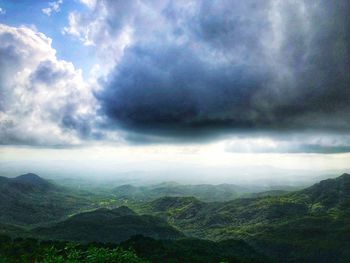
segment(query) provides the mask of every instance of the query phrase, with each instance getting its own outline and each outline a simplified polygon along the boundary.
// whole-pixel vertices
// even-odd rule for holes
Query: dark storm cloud
[[[347,134],[350,129],[350,18],[348,14],[350,2],[345,0],[332,1],[318,0],[293,1],[289,0],[245,1],[233,0],[203,1],[177,0],[131,1],[97,0],[96,4],[70,14],[69,25],[63,31],[78,38],[95,50],[101,60],[100,67],[103,76],[96,88],[92,88],[96,67],[93,76],[86,83],[72,63],[58,59],[49,39],[39,32],[28,28],[16,28],[0,25],[0,127],[1,143],[8,144],[66,145],[94,140],[125,140],[136,144],[153,143],[203,142],[208,139],[228,138],[240,134],[266,134],[278,142],[278,134],[294,133],[305,134],[309,131],[327,134]],[[256,152],[294,152],[325,153],[348,152],[350,143],[346,140],[326,143],[300,138],[298,145],[292,146],[293,141],[287,139],[278,149],[260,149],[258,142],[256,146]],[[40,128],[28,129],[34,125]]]
[[[262,89],[264,84],[269,78],[270,73],[263,68],[246,65],[235,66],[227,65],[215,65],[211,66],[207,64],[185,47],[177,47],[152,44],[148,46],[130,48],[125,54],[121,63],[110,82],[106,83],[106,89],[97,95],[103,106],[103,109],[108,116],[126,126],[137,129],[161,130],[165,132],[173,131],[178,132],[213,127],[240,126],[251,125],[255,123],[251,103],[251,98],[258,89]]]
[[[317,5],[311,1],[307,2],[306,9],[307,18],[305,27],[307,27],[304,33],[301,33],[303,24],[293,27],[293,15],[288,19],[283,31],[288,37],[283,47],[285,56],[286,65],[290,68],[293,73],[293,78],[294,84],[292,87],[293,99],[289,102],[287,97],[283,106],[277,109],[277,114],[284,115],[284,112],[292,114],[290,116],[304,121],[305,117],[312,124],[312,119],[316,118],[317,122],[324,117],[323,121],[332,123],[327,117],[332,117],[338,120],[338,113],[345,124],[346,128],[349,128],[349,118],[344,118],[343,111],[349,112],[349,106],[350,92],[349,88],[350,82],[350,19],[346,12],[350,7],[349,1],[338,1],[334,2],[324,1],[316,1]],[[311,114],[311,118],[306,117]]]
[[[217,51],[228,52],[226,54],[244,52],[245,60],[250,56],[255,55],[262,52],[261,41],[261,37],[269,28],[269,24],[266,18],[268,13],[269,6],[268,1],[247,1],[243,4],[236,1],[222,1],[218,4],[212,1],[203,1],[198,7],[196,15],[188,25],[193,34],[200,41],[208,44]]]
[[[321,153],[326,154],[341,153],[345,153],[350,152],[350,146],[327,146],[317,145],[311,144],[313,145],[304,144],[306,145],[301,145],[300,148],[294,149],[289,150],[288,152],[293,153]]]
[[[127,24],[132,25],[137,33],[135,40],[126,50],[122,58],[110,74],[101,91],[96,95],[101,104],[103,113],[108,117],[111,127],[121,127],[134,131],[167,136],[200,136],[204,134],[216,135],[234,129],[260,130],[307,129],[349,130],[350,101],[350,18],[347,13],[350,8],[350,2],[345,1],[301,1],[297,3],[292,1],[223,1],[213,2],[209,1],[197,2],[190,15],[186,14],[182,6],[171,3],[161,10],[162,19],[167,21],[166,25],[149,24],[151,28],[143,35],[139,28],[143,28],[142,15]],[[111,8],[109,20],[115,19],[119,29],[121,25]]]

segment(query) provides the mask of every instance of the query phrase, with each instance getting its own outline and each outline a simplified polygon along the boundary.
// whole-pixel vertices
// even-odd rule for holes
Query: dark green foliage
[[[207,262],[205,263],[216,262],[269,262],[268,258],[262,254],[257,252],[250,246],[243,241],[233,240],[228,240],[220,242],[215,242],[207,240],[191,239],[182,239],[170,241],[162,241],[140,236],[136,236],[120,244],[123,248],[132,247],[141,257],[149,259],[152,262],[171,262],[175,263],[190,262]]]
[[[255,247],[263,249],[265,253],[272,255],[276,262],[325,262],[349,262],[350,256],[350,220],[346,219],[338,220],[334,220],[326,216],[321,217],[308,216],[303,218],[294,219],[279,223],[263,226],[256,229],[256,234],[250,241]]]
[[[136,236],[118,245],[96,243],[92,243],[84,245],[72,243],[52,241],[40,242],[34,239],[18,239],[13,241],[9,238],[4,236],[0,236],[0,263],[25,263],[29,262],[48,263],[76,263],[80,262],[87,263],[137,263],[154,262],[181,263],[185,262],[198,263],[240,262],[244,263],[263,262],[269,262],[267,257],[257,252],[243,241],[229,240],[218,243],[211,241],[192,239],[183,239],[175,241],[163,241],[141,236]]]
[[[5,236],[0,236],[0,263],[27,263],[31,262],[46,263],[80,263],[78,262],[87,263],[145,263],[147,262],[136,255],[134,251],[120,247],[104,247],[91,245],[83,246],[74,243],[58,242],[39,242],[34,239],[22,239],[12,240]]]
[[[172,227],[165,221],[157,217],[149,215],[138,215],[130,209],[124,206],[111,210],[102,208],[94,211],[82,213],[73,216],[64,221],[58,223],[51,226],[38,228],[33,230],[34,234],[44,239],[69,240],[83,242],[91,242],[95,241],[100,242],[113,242],[115,243],[126,240],[132,236],[140,234],[161,239],[172,239],[184,236],[178,231]]]
[[[68,244],[63,250],[59,250],[53,246],[44,250],[42,256],[39,256],[39,261],[43,263],[77,263],[81,262],[86,263],[102,263],[106,262],[111,263],[147,263],[138,257],[134,252],[129,250],[125,250],[119,247],[114,249],[97,247],[90,247],[86,250],[79,249],[73,244]]]

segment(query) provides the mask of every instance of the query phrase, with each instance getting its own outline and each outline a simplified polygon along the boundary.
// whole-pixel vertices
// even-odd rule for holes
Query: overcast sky
[[[29,160],[34,156],[41,160],[73,159],[78,160],[90,159],[97,164],[103,160],[126,160],[130,170],[135,170],[136,161],[151,159],[149,168],[174,159],[179,166],[191,164],[234,165],[270,165],[282,168],[299,167],[303,169],[346,169],[350,160],[350,36],[350,2],[346,0],[329,1],[325,0],[268,0],[168,1],[68,0],[46,1],[26,0],[20,1],[0,0],[0,163]],[[97,148],[99,153],[98,157],[93,153]]]

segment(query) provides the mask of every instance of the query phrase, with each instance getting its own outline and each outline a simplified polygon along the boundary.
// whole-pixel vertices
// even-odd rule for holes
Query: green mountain
[[[339,177],[334,179],[330,179],[324,180],[302,191],[298,192],[298,194],[306,196],[308,203],[312,205],[311,208],[313,214],[330,214],[336,217],[341,216],[346,216],[350,215],[350,174],[345,173]]]
[[[178,187],[178,184],[163,184],[164,191],[157,188],[122,186],[112,198],[117,202],[113,204],[128,203],[130,208],[123,206],[111,209],[102,208],[96,209],[97,205],[109,204],[110,192],[106,191],[106,195],[99,196],[88,193],[81,195],[69,189],[60,187],[33,174],[28,174],[15,178],[0,177],[0,233],[14,237],[29,236],[46,240],[68,240],[80,243],[94,242],[132,244],[139,255],[152,262],[164,262],[164,258],[170,258],[174,262],[219,262],[223,260],[230,262],[256,262],[257,257],[263,258],[262,262],[268,261],[264,254],[273,262],[350,262],[350,174],[344,174],[338,178],[325,180],[305,189],[292,192],[270,191],[228,201],[207,202],[194,196],[181,196],[183,189],[166,196],[170,188]],[[132,237],[136,235],[141,235],[155,239]],[[131,198],[132,202],[123,202],[124,198]],[[252,261],[246,256],[250,254],[254,255]],[[152,200],[152,198],[159,195],[163,197]],[[191,187],[190,194],[195,191]]]
[[[46,223],[50,221],[58,220],[70,214],[78,211],[82,208],[87,207],[91,205],[88,199],[78,196],[72,191],[58,186],[32,173],[28,173],[14,178],[0,177],[0,223],[24,226]]]
[[[194,198],[180,197],[169,197],[161,198],[144,205],[140,209],[147,213],[155,214],[164,218],[171,224],[182,229],[185,234],[199,238],[204,238],[214,240],[223,240],[233,238],[245,240],[258,250],[273,256],[277,262],[304,262],[307,257],[316,260],[307,262],[347,262],[350,258],[350,219],[349,215],[350,189],[350,174],[345,174],[335,179],[325,180],[306,189],[287,194],[238,199],[228,202],[204,203]],[[333,260],[336,255],[337,261]]]
[[[55,186],[37,175],[32,173],[27,173],[14,178],[9,178],[0,176],[0,186],[3,191],[7,190],[12,191],[33,192],[36,191],[47,191],[51,189],[55,188]]]
[[[126,240],[132,236],[137,235],[142,235],[160,239],[173,239],[183,237],[183,234],[161,219],[150,215],[139,215],[130,209],[124,206],[112,210],[103,208],[88,212],[77,214],[61,222],[53,224],[52,226],[36,228],[31,232],[43,239],[65,240],[81,242],[99,242],[108,243],[106,242],[117,243]]]
[[[350,211],[350,174],[344,174],[338,178],[325,180],[304,190],[276,195],[272,193],[253,198],[241,198],[226,202],[204,202],[192,197],[163,197],[140,206],[140,210],[146,213],[155,213],[179,223],[186,221],[208,228],[225,227],[231,225],[236,226],[249,225],[259,223],[272,223],[290,218],[296,218],[306,216],[330,216],[335,219],[346,218]]]

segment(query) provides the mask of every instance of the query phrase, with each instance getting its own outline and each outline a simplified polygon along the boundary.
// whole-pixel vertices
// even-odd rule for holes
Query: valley
[[[127,244],[147,260],[155,260],[175,249],[180,250],[184,258],[180,261],[174,257],[174,262],[208,262],[202,257],[208,247],[213,247],[213,260],[221,257],[230,262],[256,262],[277,262],[303,262],[311,258],[318,262],[334,262],[335,255],[338,262],[346,262],[350,255],[350,175],[344,174],[334,179],[324,180],[307,188],[296,191],[270,191],[252,194],[247,189],[231,185],[182,185],[171,183],[145,187],[125,185],[94,192],[86,190],[76,190],[72,187],[62,186],[33,174],[26,174],[13,178],[0,177],[1,200],[0,205],[0,236],[14,238],[44,241],[59,242],[74,242],[82,247],[92,243],[99,244],[114,244],[120,248]],[[145,246],[158,246],[157,256],[141,249]],[[185,251],[197,251],[193,254]],[[198,258],[189,260],[194,255]]]

